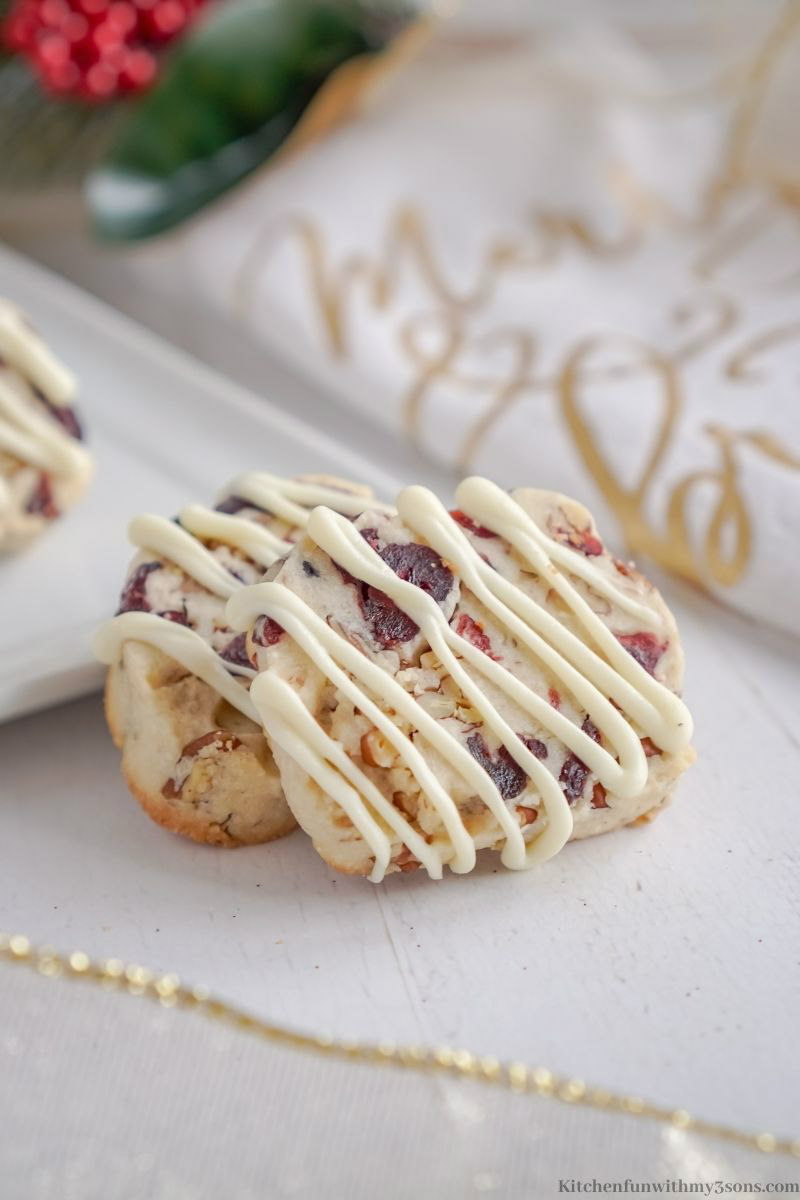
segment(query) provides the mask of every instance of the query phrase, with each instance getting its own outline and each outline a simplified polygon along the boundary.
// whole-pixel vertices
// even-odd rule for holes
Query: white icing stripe
[[[572,554],[543,534],[521,504],[485,479],[469,479],[457,491],[459,505],[471,518],[509,541],[528,564],[561,595],[610,664],[558,622],[551,614],[488,566],[436,498],[424,488],[407,488],[398,499],[398,512],[407,527],[431,545],[492,616],[533,653],[572,692],[617,756],[605,749],[494,660],[454,632],[437,603],[420,588],[399,578],[349,523],[325,507],[313,510],[306,532],[348,574],[387,594],[415,623],[460,690],[540,793],[547,819],[546,828],[527,845],[516,818],[485,771],[456,736],[428,714],[396,680],[352,646],[285,586],[272,582],[241,590],[229,603],[226,615],[233,628],[246,629],[262,614],[278,622],[324,674],[376,726],[400,756],[439,815],[451,843],[431,861],[430,846],[423,855],[413,848],[400,816],[383,811],[385,821],[432,875],[451,856],[455,870],[469,870],[475,848],[459,816],[454,825],[452,800],[432,775],[412,741],[371,698],[378,697],[442,754],[488,806],[506,838],[501,860],[509,867],[525,867],[556,854],[572,832],[572,813],[558,781],[518,737],[460,661],[465,660],[558,738],[592,770],[606,789],[622,797],[636,796],[647,782],[648,765],[632,720],[669,751],[688,745],[692,721],[682,701],[645,671],[622,646],[556,565],[556,561],[651,627],[658,616],[622,592],[591,563],[573,561]],[[368,805],[380,813],[373,783],[320,727],[290,687],[267,670],[254,683],[250,691],[267,731],[337,801],[340,784],[330,778],[331,764],[347,777],[347,814],[352,816],[353,788],[361,798],[360,820]],[[386,832],[371,826],[364,837],[376,861],[371,878],[382,879],[392,842]],[[606,695],[615,699],[624,711],[619,713]]]
[[[394,511],[394,507],[374,499],[367,490],[360,492],[348,492],[318,483],[284,479],[266,472],[250,472],[236,478],[218,498],[223,499],[232,495],[238,496],[300,528],[305,528],[309,510],[318,505],[324,505],[338,512],[351,516],[357,516],[366,509],[390,513]]]
[[[91,471],[91,462],[88,452],[53,418],[38,410],[36,400],[25,381],[8,370],[0,368],[0,447],[22,461],[54,475],[83,477]]]
[[[140,612],[126,612],[106,622],[95,632],[92,642],[93,653],[100,661],[110,665],[118,661],[124,642],[132,640],[154,645],[212,687],[233,706],[257,724],[258,714],[246,689],[238,684],[222,660],[204,640],[193,630],[152,613]],[[255,673],[232,667],[245,677]]]
[[[137,547],[177,565],[191,578],[225,600],[243,587],[198,538],[219,541],[238,549],[265,568],[287,553],[292,546],[261,525],[246,518],[217,512],[200,505],[188,505],[179,513],[184,527],[158,515],[144,514],[133,519],[127,533]],[[133,639],[147,643],[169,655],[222,694],[235,707],[257,723],[258,716],[247,691],[232,680],[231,673],[252,678],[256,672],[221,659],[204,638],[194,630],[149,612],[120,613],[99,628],[92,643],[95,655],[109,665],[118,660],[124,641]],[[240,478],[267,481],[265,494],[279,498],[282,490],[313,505],[321,492],[334,504],[359,511],[378,503],[365,493],[355,497],[345,492],[259,473]],[[303,529],[308,521],[309,508],[293,505],[292,526]],[[225,488],[224,496],[241,495],[239,480]],[[258,504],[274,514],[279,505]]]
[[[226,514],[198,505],[189,505],[180,510],[179,518],[182,526],[196,537],[225,543],[242,551],[245,555],[266,568],[289,552],[292,544],[280,538],[262,525],[253,521]]]
[[[41,391],[55,404],[68,405],[74,397],[77,389],[75,378],[69,370],[58,361],[38,334],[29,326],[15,306],[6,301],[0,300],[0,357]]]
[[[213,593],[223,598],[229,598],[241,584],[211,553],[202,543],[174,522],[155,514],[142,514],[132,519],[128,531],[129,539],[143,550],[167,559],[179,566],[188,575]]]

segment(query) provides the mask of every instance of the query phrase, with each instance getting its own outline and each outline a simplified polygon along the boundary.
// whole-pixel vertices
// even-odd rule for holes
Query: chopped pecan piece
[[[207,748],[212,747],[217,753],[229,753],[242,744],[241,740],[235,735],[227,731],[215,729],[195,739],[183,747],[173,775],[163,786],[162,793],[166,799],[180,796],[184,785],[191,772],[194,760]]]

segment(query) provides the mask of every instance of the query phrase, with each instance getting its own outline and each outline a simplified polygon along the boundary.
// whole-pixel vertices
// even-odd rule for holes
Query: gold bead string
[[[749,1133],[699,1118],[682,1108],[672,1109],[657,1105],[636,1096],[619,1094],[589,1085],[580,1079],[561,1077],[543,1066],[532,1067],[520,1062],[502,1062],[493,1056],[480,1056],[464,1049],[400,1046],[390,1042],[365,1043],[300,1032],[272,1024],[212,996],[206,988],[184,986],[175,973],[158,975],[146,968],[114,958],[94,961],[81,950],[65,956],[48,947],[34,947],[27,937],[0,933],[0,960],[25,965],[44,977],[91,981],[106,991],[147,997],[165,1007],[192,1010],[242,1032],[289,1048],[300,1049],[344,1060],[461,1077],[504,1088],[518,1094],[533,1094],[565,1103],[655,1120],[674,1129],[719,1139],[767,1154],[788,1154],[800,1159],[800,1139],[780,1138],[768,1132]]]

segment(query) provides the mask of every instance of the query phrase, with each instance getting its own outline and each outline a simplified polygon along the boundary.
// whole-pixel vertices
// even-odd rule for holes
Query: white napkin
[[[365,415],[419,444],[456,473],[481,472],[505,485],[534,484],[576,495],[592,508],[614,549],[673,568],[753,616],[800,633],[798,346],[800,339],[800,162],[795,129],[800,87],[800,7],[758,6],[649,8],[646,24],[628,7],[595,5],[567,24],[528,17],[527,30],[445,25],[421,55],[374,94],[360,116],[308,152],[259,174],[175,236],[140,252],[139,269],[194,291]]]

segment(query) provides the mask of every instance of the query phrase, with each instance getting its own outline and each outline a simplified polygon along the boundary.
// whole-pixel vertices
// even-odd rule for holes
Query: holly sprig
[[[87,205],[96,231],[110,239],[142,238],[166,230],[221,194],[277,152],[293,132],[312,101],[337,69],[354,58],[381,53],[413,16],[406,0],[189,0],[15,0],[4,21],[6,45],[13,55],[0,65],[0,183],[18,183],[26,173],[18,167],[32,156],[41,183],[54,175],[85,176]]]

